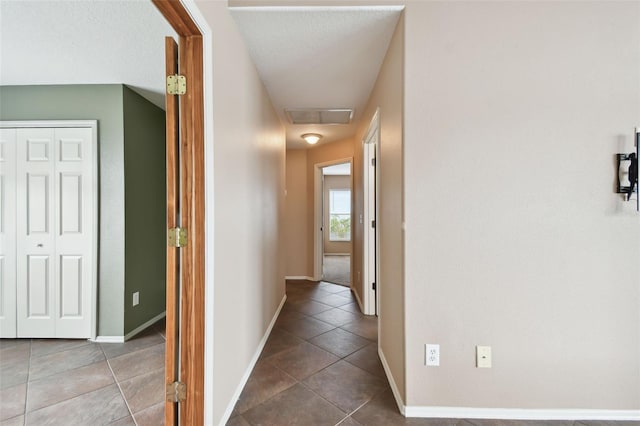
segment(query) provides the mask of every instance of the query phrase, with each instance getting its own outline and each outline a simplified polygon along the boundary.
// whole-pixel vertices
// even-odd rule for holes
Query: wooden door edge
[[[186,156],[184,160],[181,178],[189,190],[180,197],[183,209],[182,226],[187,228],[189,242],[182,252],[183,261],[181,274],[183,283],[182,297],[183,301],[180,326],[181,334],[181,379],[186,385],[186,400],[180,404],[179,412],[180,424],[197,426],[204,424],[204,269],[205,262],[204,243],[205,238],[204,207],[204,134],[203,53],[202,34],[181,2],[177,0],[150,0],[180,36],[180,72],[187,76],[187,94],[182,97],[180,107],[181,122],[187,124],[181,132],[182,138],[181,145]]]

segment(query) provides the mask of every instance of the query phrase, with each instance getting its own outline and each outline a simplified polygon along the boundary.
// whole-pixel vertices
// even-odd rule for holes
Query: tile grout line
[[[360,370],[375,377],[379,377],[357,366],[345,359],[356,352],[366,347],[366,345],[342,357],[316,345],[305,339],[301,339],[306,343],[310,344],[318,348],[339,358],[339,359],[319,370],[300,380],[292,376],[276,365],[268,361],[269,358],[284,352],[288,352],[296,348],[291,348],[272,355],[263,360],[267,362],[273,367],[282,372],[296,381],[296,383],[301,385],[340,411],[345,412],[326,398],[318,393],[302,381],[329,368],[339,362],[343,361]],[[339,421],[336,425],[341,423],[384,391],[384,390],[373,394],[372,396],[351,412],[345,413],[345,417]],[[290,388],[290,387],[279,392],[256,406],[256,407],[265,403]],[[363,337],[353,334],[355,333],[350,333],[358,337]],[[332,330],[325,332],[327,333],[334,330]],[[319,336],[325,333],[321,333]],[[241,415],[245,413],[240,413]]]
[[[371,373],[348,361],[346,358],[376,342],[342,327],[361,320],[365,317],[358,315],[358,319],[339,325],[331,324],[314,316],[325,311],[310,315],[292,308],[293,313],[300,315],[301,319],[307,318],[316,320],[326,324],[332,327],[331,329],[310,337],[304,338],[293,333],[285,328],[278,326],[274,327],[274,330],[279,330],[291,335],[301,341],[300,344],[305,343],[309,344],[316,348],[334,356],[336,360],[328,365],[300,380],[269,361],[269,358],[294,350],[295,346],[273,354],[263,360],[272,367],[294,380],[295,384],[273,395],[269,398],[257,405],[242,413],[238,413],[241,417],[247,412],[266,403],[296,385],[301,385],[302,387],[326,402],[337,410],[342,413],[342,417],[336,424],[342,423],[383,391],[373,393],[373,394],[352,411],[346,412],[310,387],[303,381],[330,368],[340,361],[344,361],[349,365],[361,371],[365,374],[378,378],[376,374]],[[345,355],[336,354],[311,342],[310,340],[323,335],[327,333],[331,333],[337,329],[361,339],[367,342],[364,346],[359,347]],[[332,306],[308,296],[308,300],[328,306],[327,311],[333,309],[339,309],[343,312],[354,314],[354,313],[340,308],[340,306]]]
[[[105,388],[111,385],[111,383],[100,388],[94,389],[88,392],[85,392],[81,394],[63,399],[54,403],[40,407],[32,411],[28,411],[28,391],[32,383],[34,383],[42,380],[46,380],[57,374],[68,373],[74,370],[86,367],[100,362],[102,361],[77,367],[73,369],[60,372],[34,380],[34,382],[30,382],[30,370],[32,358],[32,346],[33,339],[30,339],[29,346],[30,344],[29,352],[30,350],[29,359],[29,365],[27,373],[27,379],[25,393],[25,407],[22,415],[24,416],[24,423],[26,426],[26,422],[28,413],[36,412],[53,406],[82,396],[88,393],[97,391]],[[64,350],[56,352],[62,352],[74,350],[75,348]],[[105,360],[106,362],[106,355]]]
[[[28,394],[30,378],[30,373],[32,357],[33,339],[29,339],[29,359],[27,371],[27,378],[25,388],[25,399],[23,413],[23,425],[27,425],[27,416],[28,398]]]
[[[317,396],[324,400],[332,406],[344,413],[341,409],[321,395],[316,392],[304,383],[302,381],[307,379],[307,378],[319,373],[332,366],[343,359],[342,357],[321,369],[313,373],[301,380],[293,376],[282,369],[276,365],[268,361],[269,357],[262,360],[269,363],[269,365],[295,380],[295,384],[273,395],[269,398],[257,405],[244,412],[250,411],[250,410],[255,408],[266,403],[277,396],[284,392],[288,390],[296,384],[299,384]],[[345,413],[345,417],[339,422],[345,421],[344,420],[351,415],[349,413]],[[277,353],[289,352],[295,348],[291,348],[284,351]],[[305,342],[313,345],[313,344],[305,340],[302,340]],[[239,413],[239,415],[243,415],[244,413]],[[276,353],[271,356],[277,355]],[[332,355],[336,356],[335,354]]]
[[[110,363],[110,361],[107,357],[106,352],[105,354],[104,349],[101,344],[100,347],[106,360],[108,366],[113,378],[124,401],[131,418],[136,426],[138,426],[138,424],[133,414],[130,406],[123,392],[119,382],[114,372]]]

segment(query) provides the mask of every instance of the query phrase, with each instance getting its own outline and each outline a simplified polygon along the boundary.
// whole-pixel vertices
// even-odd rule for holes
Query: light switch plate
[[[492,361],[491,346],[476,346],[476,364],[477,368],[492,368]]]

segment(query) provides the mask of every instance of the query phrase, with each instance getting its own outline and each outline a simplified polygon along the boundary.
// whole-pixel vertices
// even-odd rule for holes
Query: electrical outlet
[[[476,346],[476,364],[477,368],[491,368],[492,364],[491,347],[489,346]]]
[[[139,292],[134,292],[133,295],[133,306],[137,306],[139,303]]]
[[[440,348],[438,344],[425,344],[425,365],[430,366],[439,366],[440,352]]]

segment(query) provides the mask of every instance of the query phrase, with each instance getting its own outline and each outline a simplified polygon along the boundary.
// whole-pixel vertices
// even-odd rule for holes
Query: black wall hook
[[[626,194],[626,200],[629,201],[634,193],[638,193],[637,200],[637,210],[640,211],[640,193],[638,181],[638,159],[640,152],[640,128],[635,128],[635,140],[636,152],[628,153],[620,153],[616,154],[617,164],[617,193]],[[621,175],[627,174],[628,184],[624,181],[624,186],[621,180]]]
[[[618,169],[617,189],[617,193],[626,194],[626,198],[628,201],[633,193],[634,193],[637,186],[638,178],[638,160],[635,153],[631,153],[627,154],[623,153],[616,154]],[[623,185],[620,178],[622,170],[627,171],[628,175],[629,185]],[[628,162],[628,169],[625,170],[626,165],[625,163]]]

